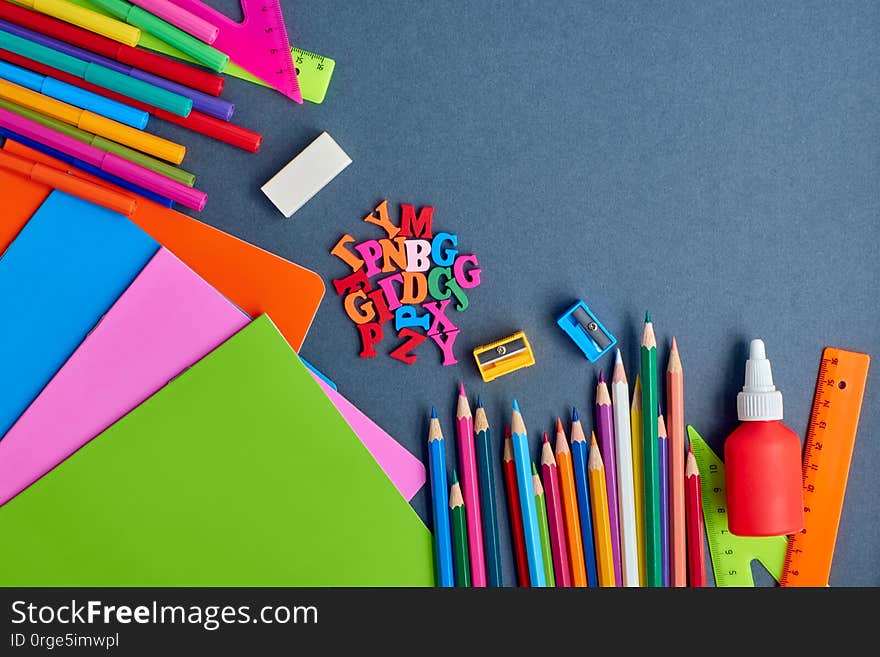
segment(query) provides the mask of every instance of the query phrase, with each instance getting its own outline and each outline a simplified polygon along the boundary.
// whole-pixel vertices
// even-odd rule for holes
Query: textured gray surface
[[[598,366],[610,373],[611,359],[590,366],[555,324],[555,317],[576,298],[583,298],[620,340],[632,383],[644,310],[650,307],[661,344],[661,367],[672,335],[678,338],[685,370],[687,417],[718,450],[735,423],[735,398],[750,337],[765,339],[790,426],[804,435],[822,347],[829,345],[880,354],[877,302],[880,147],[880,41],[880,5],[873,3],[782,2],[778,3],[519,2],[378,1],[298,3],[284,1],[290,35],[299,46],[336,58],[337,70],[325,104],[297,106],[272,92],[230,78],[226,95],[237,103],[236,122],[263,132],[265,146],[253,156],[165,125],[160,130],[191,145],[186,164],[211,197],[200,219],[319,272],[328,283],[347,269],[327,252],[344,231],[366,240],[379,232],[360,220],[380,200],[435,205],[435,226],[459,234],[463,251],[478,253],[484,277],[460,323],[457,367],[440,368],[437,348],[426,344],[411,368],[386,356],[393,342],[386,339],[376,360],[360,361],[358,334],[330,289],[302,352],[349,397],[412,451],[422,457],[428,411],[437,403],[448,439],[453,437],[455,386],[462,379],[471,395],[482,394],[498,441],[514,395],[520,400],[533,442],[575,403],[588,420]],[[834,585],[880,585],[880,524],[876,521],[880,376],[876,363],[870,377],[831,580]],[[289,220],[284,220],[258,188],[321,131],[328,130],[355,163]],[[536,351],[537,366],[489,384],[481,383],[469,349],[523,328]],[[423,491],[413,503],[425,519],[428,499]],[[511,553],[505,549],[506,576],[513,580]],[[211,3],[229,10],[235,0]]]

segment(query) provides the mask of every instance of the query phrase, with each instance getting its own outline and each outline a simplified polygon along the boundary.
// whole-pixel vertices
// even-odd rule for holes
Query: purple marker
[[[185,97],[191,99],[193,108],[199,111],[228,122],[232,117],[235,105],[226,100],[212,96],[147,72],[120,63],[103,56],[0,19],[0,29],[16,36],[79,59],[96,64]]]
[[[614,432],[612,404],[604,373],[600,372],[596,395],[595,418],[597,439],[605,469],[612,551],[615,573],[616,586],[621,587],[623,583],[620,543],[620,527],[619,523],[616,454],[614,439]]]

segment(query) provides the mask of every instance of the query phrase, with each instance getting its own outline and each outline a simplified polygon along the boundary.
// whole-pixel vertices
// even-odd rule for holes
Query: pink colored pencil
[[[487,587],[487,579],[482,530],[482,521],[473,425],[473,419],[463,384],[460,384],[456,417],[457,440],[462,489],[465,505],[471,573],[471,586],[476,587]]]
[[[131,0],[132,3],[186,32],[192,36],[208,44],[213,44],[219,33],[219,28],[205,20],[168,0]]]
[[[605,469],[609,516],[616,586],[622,586],[623,579],[621,558],[618,501],[616,455],[614,440],[613,412],[611,399],[604,374],[600,371],[596,394],[595,415],[596,431],[601,454]]]
[[[673,336],[668,364],[666,381],[669,446],[669,476],[670,539],[671,547],[670,572],[671,587],[687,587],[687,555],[686,542],[684,461],[685,457],[684,437],[685,427],[684,415],[683,372],[679,353],[675,337]]]
[[[0,107],[0,125],[14,132],[71,156],[89,163],[108,173],[155,192],[189,208],[199,211],[203,209],[207,198],[206,194],[123,158],[72,138]]]
[[[551,547],[555,576],[556,587],[571,587],[572,583],[567,540],[565,532],[564,515],[561,498],[557,464],[546,432],[543,437],[541,465],[542,469],[542,480],[545,493]]]

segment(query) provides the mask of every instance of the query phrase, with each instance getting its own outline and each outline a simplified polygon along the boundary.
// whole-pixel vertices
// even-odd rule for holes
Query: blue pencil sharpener
[[[591,362],[595,362],[617,344],[616,338],[605,328],[583,301],[578,301],[558,319],[557,323],[574,342]]]

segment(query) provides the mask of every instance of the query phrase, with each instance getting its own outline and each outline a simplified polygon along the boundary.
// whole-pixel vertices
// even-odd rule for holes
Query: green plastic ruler
[[[760,538],[735,536],[728,530],[725,469],[721,460],[693,427],[688,425],[688,435],[700,473],[703,514],[716,585],[720,587],[755,587],[750,566],[753,560],[758,560],[778,582],[781,575],[787,546],[787,538],[783,536]]]

